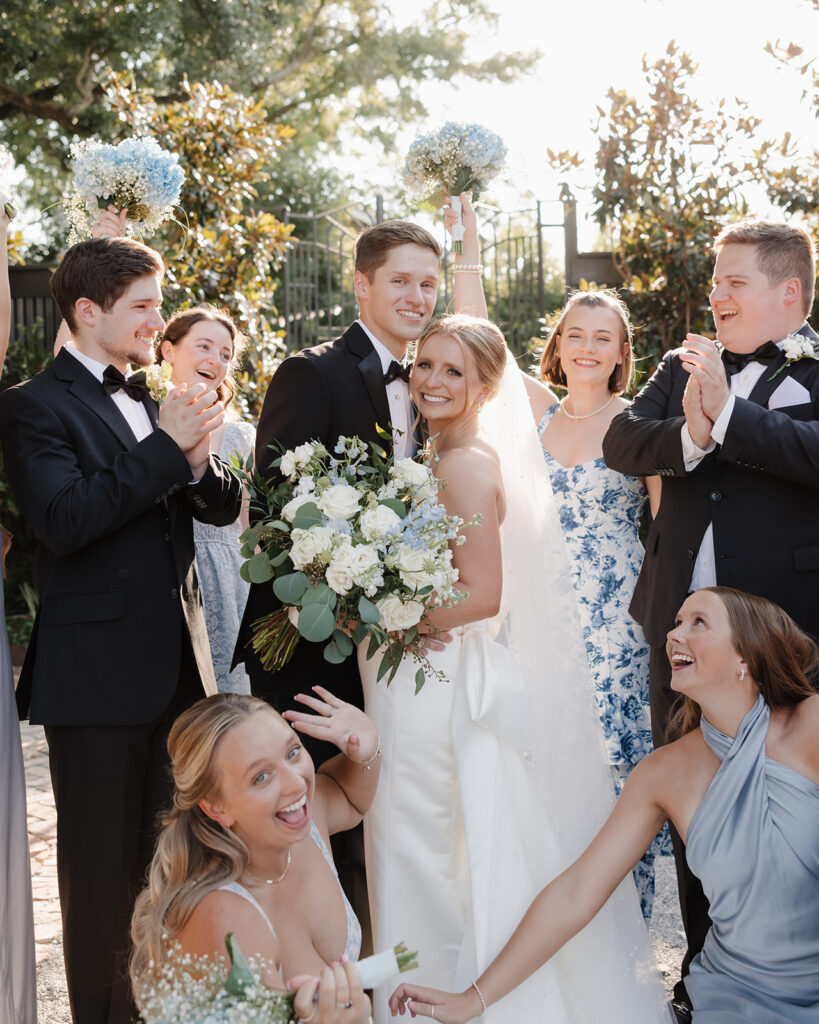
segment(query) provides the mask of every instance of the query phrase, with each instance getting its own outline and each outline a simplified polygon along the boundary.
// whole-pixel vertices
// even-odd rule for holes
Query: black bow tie
[[[145,372],[141,371],[126,378],[121,372],[110,364],[104,371],[102,385],[106,394],[111,395],[119,390],[123,390],[134,400],[141,401],[148,392]]]
[[[400,379],[407,383],[409,382],[410,375],[412,368],[412,364],[403,366],[395,360],[393,360],[384,376],[384,381],[387,385],[396,380]]]
[[[754,361],[765,364],[769,364],[775,361],[780,354],[780,350],[774,342],[768,341],[750,353],[737,353],[723,349],[722,358],[730,374],[738,373],[746,367],[750,362]]]

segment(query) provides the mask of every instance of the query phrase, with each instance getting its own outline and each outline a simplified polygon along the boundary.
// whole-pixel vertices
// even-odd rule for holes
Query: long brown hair
[[[169,944],[184,926],[194,909],[207,894],[240,876],[248,866],[249,852],[240,838],[207,815],[199,806],[200,801],[217,799],[220,792],[214,763],[218,744],[229,730],[259,712],[279,715],[268,703],[252,696],[226,693],[202,699],[178,717],[171,728],[168,741],[174,784],[172,806],[163,816],[163,825],[149,871],[149,885],[137,898],[131,925],[133,948],[130,970],[133,983],[159,969]]]
[[[718,596],[726,609],[734,647],[746,664],[750,675],[757,684],[765,701],[771,709],[792,708],[816,692],[816,684],[819,679],[819,645],[799,627],[783,609],[767,599],[732,588],[716,586],[702,589]],[[701,708],[691,697],[682,696],[668,724],[667,739],[674,739],[697,728],[701,718]]]
[[[232,342],[231,357],[225,377],[216,392],[219,399],[227,410],[236,394],[236,387],[234,374],[247,344],[246,338],[238,329],[232,318],[226,313],[212,306],[202,305],[175,311],[169,319],[157,343],[155,360],[159,365],[165,361],[160,348],[163,342],[167,341],[176,346],[197,322],[207,320],[217,323],[225,327],[229,334]]]

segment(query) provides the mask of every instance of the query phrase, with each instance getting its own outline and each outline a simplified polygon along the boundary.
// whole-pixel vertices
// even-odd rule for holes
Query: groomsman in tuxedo
[[[663,744],[673,696],[664,640],[687,593],[711,585],[730,586],[768,598],[783,607],[805,630],[819,639],[819,337],[806,322],[814,299],[816,266],[813,242],[802,228],[762,221],[733,224],[718,235],[711,301],[719,345],[701,336],[688,335],[682,348],[668,353],[630,408],[613,419],[603,444],[606,464],[623,474],[663,476],[661,508],[648,533],[644,560],[630,609],[651,644],[650,700],[655,744]],[[679,837],[675,837],[682,913],[689,946],[682,972],[700,949],[709,924],[706,901],[698,882],[687,870]],[[681,1004],[687,1001],[682,981],[675,990]]]
[[[302,351],[284,360],[274,375],[266,395],[258,427],[255,460],[258,471],[275,478],[271,464],[278,454],[269,447],[274,441],[289,449],[310,440],[321,440],[331,451],[341,434],[383,444],[375,428],[392,429],[394,455],[400,458],[415,454],[413,407],[409,398],[407,350],[427,326],[436,304],[441,248],[430,232],[412,223],[395,221],[379,224],[364,231],[356,241],[354,286],[361,316],[337,339]],[[235,661],[244,661],[253,692],[281,710],[293,706],[293,696],[319,683],[342,699],[363,707],[363,696],[356,661],[351,657],[339,666],[324,661],[322,646],[300,642],[291,661],[273,674],[264,669],[251,647],[252,624],[276,608],[271,586],[252,585],[238,640]],[[345,887],[359,916],[368,919],[360,830],[355,830],[353,852],[344,851],[346,833],[336,838],[333,849]],[[337,752],[331,745],[301,737],[318,764]]]
[[[157,812],[170,800],[166,737],[175,715],[215,687],[194,559],[192,518],[225,526],[239,515],[240,483],[209,450],[209,433],[222,421],[223,409],[204,386],[175,390],[160,409],[147,393],[143,374],[126,377],[130,363],[145,367],[153,361],[153,342],[164,325],[160,312],[163,265],[159,254],[133,239],[103,238],[80,243],[68,251],[52,280],[52,293],[74,339],[44,372],[0,395],[0,430],[7,476],[18,504],[38,537],[39,608],[17,692],[20,713],[45,726],[58,821],[58,877],[63,918],[66,971],[73,1018],[79,1024],[128,1024],[136,1014],[127,977],[130,915],[153,851]]]

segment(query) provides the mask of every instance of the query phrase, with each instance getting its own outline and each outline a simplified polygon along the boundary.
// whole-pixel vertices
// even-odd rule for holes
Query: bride
[[[429,615],[429,627],[453,634],[445,649],[428,655],[438,673],[415,695],[415,663],[407,657],[389,687],[376,681],[378,658],[359,657],[367,712],[379,728],[383,750],[382,780],[364,826],[376,947],[402,939],[420,951],[427,983],[442,988],[465,988],[491,961],[542,884],[570,863],[604,821],[613,803],[565,550],[541,459],[525,384],[497,326],[461,312],[432,324],[419,340],[409,388],[432,441],[434,473],[447,484],[439,496],[449,512],[468,520],[477,512],[483,519],[452,552],[465,600]],[[668,1020],[634,889],[626,885],[593,924],[530,980],[486,1011],[484,1021],[537,1020],[566,1024],[598,1020],[647,1024]],[[477,233],[472,212],[465,203],[464,273],[471,274],[477,262]],[[389,983],[374,994],[375,1024],[389,1021]],[[464,308],[475,291],[473,283],[456,291],[456,308]]]

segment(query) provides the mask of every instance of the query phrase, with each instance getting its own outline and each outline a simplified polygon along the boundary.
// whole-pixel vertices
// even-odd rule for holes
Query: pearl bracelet
[[[483,264],[456,264],[453,265],[453,273],[461,272],[482,273],[484,269]]]
[[[373,766],[382,753],[381,741],[379,739],[376,751],[367,762],[360,763],[360,767],[365,771],[369,771]]]
[[[483,1009],[484,1014],[487,1009],[487,1005],[482,993],[475,980],[474,982],[473,980],[472,985],[479,996]]]

